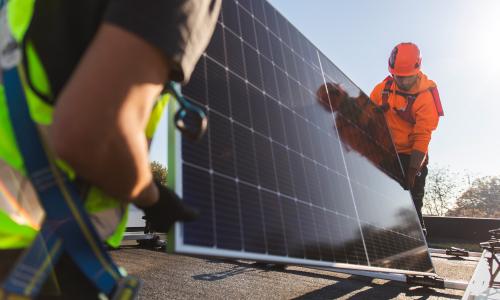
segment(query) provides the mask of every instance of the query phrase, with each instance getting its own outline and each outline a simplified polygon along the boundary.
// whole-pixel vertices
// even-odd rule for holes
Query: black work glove
[[[413,187],[415,182],[415,178],[418,171],[417,169],[413,168],[409,167],[411,168],[408,168],[405,178],[405,190],[411,190]]]
[[[155,183],[159,191],[159,200],[151,206],[147,207],[138,207],[144,211],[145,216],[143,217],[150,225],[152,230],[156,232],[168,232],[169,228],[177,221],[193,221],[198,217],[199,213],[194,209],[183,203],[183,201],[172,191],[162,184],[155,180]]]
[[[417,150],[413,150],[410,156],[409,166],[408,167],[405,178],[405,188],[406,190],[410,190],[413,188],[417,174],[421,168],[424,161],[426,157],[426,153],[421,152]]]

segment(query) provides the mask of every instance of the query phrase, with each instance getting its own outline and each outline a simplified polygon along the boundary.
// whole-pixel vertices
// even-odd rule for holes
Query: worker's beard
[[[408,91],[412,89],[417,83],[418,82],[418,78],[413,81],[408,82],[401,82],[397,80],[396,79],[396,83],[399,89],[403,91]]]
[[[408,91],[412,89],[410,88],[412,88],[414,84],[401,84],[397,83],[399,89],[404,91]]]

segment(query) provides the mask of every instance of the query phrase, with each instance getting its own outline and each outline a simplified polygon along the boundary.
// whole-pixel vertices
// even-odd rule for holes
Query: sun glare
[[[476,68],[484,75],[498,74],[500,67],[500,61],[499,57],[500,53],[500,18],[497,17],[500,15],[500,1],[487,1],[483,2],[479,2],[475,5],[481,5],[480,10],[473,14],[474,20],[471,19],[467,20],[469,31],[467,35],[468,40],[464,41],[468,47],[470,57]]]

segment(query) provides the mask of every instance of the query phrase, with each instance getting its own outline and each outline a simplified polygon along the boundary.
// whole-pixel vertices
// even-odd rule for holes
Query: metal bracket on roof
[[[405,273],[402,269],[402,273],[388,273],[380,271],[363,270],[359,269],[335,268],[316,267],[316,269],[326,270],[330,271],[361,276],[405,283],[411,286],[421,286],[445,289],[466,290],[469,282],[458,280],[451,280],[442,278],[437,275],[430,273],[414,274],[416,273],[411,274]]]
[[[445,254],[446,252],[446,255],[458,257],[467,257],[469,256],[469,252],[464,249],[455,247],[451,247],[451,248],[446,249]]]
[[[406,283],[409,285],[416,285],[420,286],[438,288],[442,289],[446,288],[444,279],[438,276],[413,275],[406,275]]]
[[[483,250],[486,250],[488,253],[487,259],[490,278],[489,287],[494,288],[500,288],[500,277],[497,281],[496,279],[500,273],[500,258],[499,260],[500,252],[500,229],[490,230],[491,238],[489,241],[481,243],[480,244]]]
[[[500,228],[492,230],[489,230],[490,235],[491,233],[491,238],[494,239],[500,239]]]

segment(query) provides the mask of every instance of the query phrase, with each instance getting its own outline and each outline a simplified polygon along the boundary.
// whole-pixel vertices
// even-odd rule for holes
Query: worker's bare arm
[[[158,197],[158,191],[152,180],[148,156],[147,142],[144,132],[154,101],[161,91],[168,75],[169,66],[161,52],[140,38],[118,27],[108,24],[103,24],[70,80],[62,92],[55,107],[54,120],[51,130],[50,141],[57,155],[72,166],[78,175],[101,188],[109,194],[123,200],[146,206],[154,203]]]

